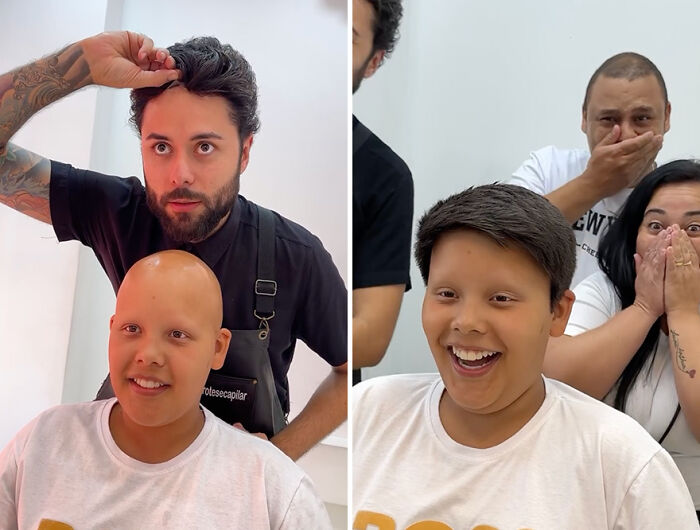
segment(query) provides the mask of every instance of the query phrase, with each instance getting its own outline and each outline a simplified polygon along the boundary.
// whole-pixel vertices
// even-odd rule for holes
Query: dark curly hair
[[[373,42],[373,52],[380,50],[385,50],[384,58],[390,56],[393,51],[399,36],[398,28],[403,14],[403,10],[401,0],[368,0],[372,6],[374,11],[373,32],[374,37]]]
[[[258,131],[260,125],[257,113],[257,87],[255,75],[250,65],[242,55],[227,44],[223,44],[215,37],[198,37],[172,45],[168,49],[175,61],[176,66],[182,73],[180,80],[167,83],[159,87],[151,87],[135,89],[131,91],[131,114],[130,121],[140,135],[144,109],[149,101],[174,84],[181,85],[194,94],[205,96],[216,95],[224,97],[231,107],[230,118],[238,128],[241,141]]]

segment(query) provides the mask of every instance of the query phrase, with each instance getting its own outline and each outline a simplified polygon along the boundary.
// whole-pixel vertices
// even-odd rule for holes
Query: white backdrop
[[[213,35],[239,49],[254,67],[259,85],[261,129],[253,144],[249,166],[241,178],[241,193],[299,223],[321,238],[344,279],[347,267],[347,9],[345,0],[269,0],[265,2],[168,0],[144,2],[133,0],[76,0],[56,2],[37,0],[2,0],[1,7],[4,28],[0,35],[0,71],[7,71],[103,29],[128,29],[148,34],[160,47],[198,35]],[[57,403],[91,400],[107,372],[108,320],[113,311],[115,296],[92,251],[73,243],[57,245],[52,229],[0,205],[0,448],[20,427],[42,410]],[[128,125],[128,91],[91,87],[41,112],[12,141],[48,157],[106,173],[142,176],[138,138]],[[290,375],[292,417],[299,411],[328,371],[328,366],[300,342]],[[344,504],[344,481],[336,478],[341,492],[324,494],[324,499]],[[331,441],[343,446],[346,431],[342,428]]]
[[[700,121],[700,35],[697,22],[700,16],[700,4],[694,1],[670,0],[662,4],[651,0],[562,0],[467,2],[437,0],[429,2],[406,2],[400,40],[393,55],[371,79],[367,79],[353,98],[353,113],[403,157],[413,172],[415,187],[414,236],[417,219],[438,200],[472,185],[506,179],[532,151],[546,145],[587,148],[585,136],[580,130],[581,105],[589,76],[606,58],[621,51],[636,51],[651,58],[665,77],[672,106],[671,125],[658,161],[700,155],[698,128]],[[364,377],[393,373],[436,371],[420,325],[420,308],[424,291],[418,270],[412,262],[413,289],[405,295],[397,327],[386,357],[377,367],[363,370]]]

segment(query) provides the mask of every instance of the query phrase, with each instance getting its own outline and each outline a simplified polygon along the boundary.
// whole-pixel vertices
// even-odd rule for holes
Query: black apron
[[[225,362],[221,369],[211,371],[203,389],[200,401],[203,406],[229,424],[239,422],[251,433],[263,432],[270,438],[286,426],[287,420],[277,393],[268,351],[270,329],[269,322],[274,316],[274,298],[276,294],[274,217],[271,210],[258,206],[258,242],[257,279],[254,285],[255,299],[254,316],[259,320],[259,328],[254,330],[233,330]],[[96,400],[112,398],[114,393],[108,374],[97,394]]]

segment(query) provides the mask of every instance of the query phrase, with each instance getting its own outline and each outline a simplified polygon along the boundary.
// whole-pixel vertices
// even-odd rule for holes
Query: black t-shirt
[[[160,250],[179,248],[195,254],[213,270],[221,284],[224,310],[223,325],[232,330],[257,329],[259,324],[253,313],[255,301],[254,284],[257,277],[257,214],[255,205],[240,195],[228,219],[220,229],[204,241],[192,244],[178,244],[169,239],[147,206],[144,186],[136,177],[122,178],[74,168],[66,164],[51,161],[50,203],[52,223],[59,241],[76,239],[92,249],[109,278],[116,293],[128,269],[138,260]],[[300,339],[330,364],[336,367],[347,362],[347,291],[335,265],[318,238],[299,225],[275,213],[275,251],[277,291],[275,299],[275,316],[270,321],[270,360],[280,401],[285,411],[289,409],[287,373],[293,356],[296,339]]]
[[[413,209],[413,183],[410,171],[402,159],[371,132],[359,149],[354,146],[353,163],[353,289],[385,285],[405,284],[407,292],[411,286],[409,274]],[[362,125],[353,115],[353,135]]]
[[[367,129],[353,115],[353,289],[386,285],[405,284],[406,292],[412,287],[409,275],[413,210],[413,183],[410,170],[403,160],[375,135]],[[353,370],[353,385],[361,380],[360,370]]]

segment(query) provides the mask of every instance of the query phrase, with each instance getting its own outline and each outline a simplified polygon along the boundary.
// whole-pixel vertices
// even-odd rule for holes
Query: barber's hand
[[[666,256],[665,302],[667,314],[678,313],[697,313],[700,302],[700,269],[698,255],[686,232],[680,229],[677,224],[670,227],[671,233],[671,247],[667,250]]]
[[[154,47],[153,41],[144,35],[128,31],[107,32],[79,41],[88,65],[93,83],[100,85],[118,88],[138,88],[151,86],[156,87],[179,78],[180,72],[175,67],[175,61],[170,55],[167,49]]]
[[[593,149],[583,177],[597,190],[601,199],[613,195],[622,189],[631,186],[650,171],[663,142],[663,136],[659,134],[655,135],[650,130],[639,136],[619,141],[621,132],[620,126],[616,124],[611,130]]]
[[[266,434],[262,433],[251,433],[245,429],[245,427],[239,422],[237,422],[232,425],[233,427],[246,432],[264,440],[268,440],[268,438]]]
[[[653,317],[657,318],[665,313],[664,294],[664,277],[666,269],[666,250],[671,241],[670,231],[667,229],[660,232],[646,251],[644,255],[634,254],[636,276],[635,283],[635,298],[634,305],[639,307]]]

